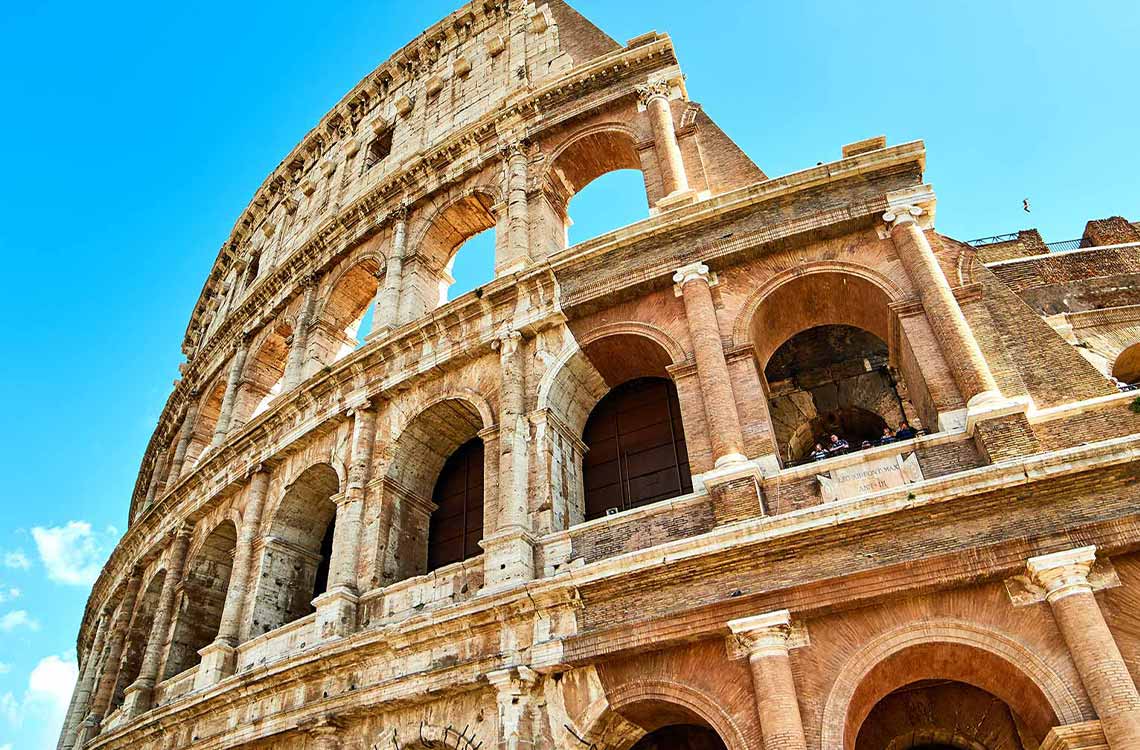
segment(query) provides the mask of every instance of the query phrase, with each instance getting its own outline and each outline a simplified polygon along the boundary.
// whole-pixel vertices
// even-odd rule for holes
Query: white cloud
[[[5,567],[15,569],[26,570],[31,567],[31,562],[23,550],[15,550],[4,554],[3,563]]]
[[[44,741],[54,741],[62,727],[78,672],[77,664],[71,655],[50,655],[40,660],[30,673],[27,688],[22,698],[17,698],[11,691],[0,695],[0,714],[12,728],[20,728],[25,725],[43,730]],[[0,745],[0,750],[5,750],[5,746]]]
[[[39,623],[31,617],[26,610],[15,610],[0,617],[0,630],[7,633],[21,627],[31,630],[39,630]]]
[[[104,542],[113,541],[114,531],[109,528],[104,538],[92,529],[90,524],[84,521],[70,521],[62,527],[33,527],[32,532],[41,559],[51,580],[68,585],[89,586],[96,580],[106,555]]]

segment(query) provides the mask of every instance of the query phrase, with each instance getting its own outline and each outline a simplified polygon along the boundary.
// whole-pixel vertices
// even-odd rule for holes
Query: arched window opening
[[[274,327],[267,333],[252,354],[247,359],[242,381],[238,391],[231,423],[231,429],[239,427],[266,410],[270,404],[282,391],[289,346],[287,342],[292,333],[291,327],[282,324]]]
[[[828,455],[874,446],[891,440],[904,421],[913,427],[920,426],[915,410],[908,402],[901,376],[891,368],[887,344],[874,334],[851,325],[823,325],[801,331],[780,345],[765,365],[764,374],[772,422],[781,456],[788,462],[794,463],[809,458],[821,449]],[[832,434],[850,447],[844,450],[831,440]]]
[[[1030,735],[1023,721],[1000,699],[987,691],[962,682],[947,680],[921,680],[898,688],[880,700],[870,712],[859,731],[854,750],[880,750],[884,748],[912,750],[1028,750],[1022,739]]]
[[[632,169],[620,169],[600,176],[574,194],[567,207],[566,231],[566,245],[571,246],[644,219],[648,216],[644,179],[641,171]]]
[[[615,125],[581,134],[558,152],[546,173],[539,204],[536,208],[537,220],[532,226],[532,238],[538,245],[553,253],[564,248],[571,242],[579,242],[648,216],[648,190],[635,142],[631,134]],[[584,192],[581,200],[574,199]]]
[[[439,283],[439,305],[457,298],[493,280],[495,260],[495,229],[487,229],[476,234],[462,244],[448,263]]]
[[[473,438],[461,446],[446,460],[435,485],[432,500],[436,507],[431,513],[428,535],[428,571],[434,570],[481,554],[479,543],[483,536],[484,460],[484,447],[481,439]]]
[[[234,522],[224,521],[215,528],[188,562],[183,580],[183,590],[173,635],[162,678],[167,679],[195,666],[201,661],[198,651],[213,642],[219,630],[231,573],[237,534]]]
[[[1112,375],[1118,382],[1127,386],[1140,384],[1140,344],[1133,344],[1122,351],[1115,361],[1112,368]]]
[[[497,468],[498,454],[484,450],[479,434],[486,425],[480,411],[472,402],[458,398],[450,398],[433,404],[414,416],[400,432],[393,446],[391,463],[384,478],[382,502],[392,509],[392,529],[387,538],[397,541],[386,549],[380,564],[380,577],[383,585],[419,575],[482,553],[477,543],[483,538],[484,476],[494,476],[485,470],[488,463]]]
[[[368,258],[355,265],[336,282],[315,324],[309,328],[309,346],[317,351],[319,360],[327,365],[343,358],[362,346],[370,330],[378,284],[379,262],[374,258]]]
[[[226,386],[225,367],[222,374],[218,376],[212,386],[207,389],[206,394],[200,401],[195,423],[187,449],[182,471],[183,475],[193,468],[205,450],[211,443],[216,425],[220,414]]]
[[[145,589],[139,594],[128,629],[120,664],[112,705],[119,706],[123,703],[126,688],[138,678],[165,578],[165,570],[153,576]]]
[[[643,736],[630,750],[727,750],[727,747],[715,731],[708,727],[694,724],[670,724],[654,730]]]
[[[420,243],[415,257],[405,264],[403,292],[401,296],[401,320],[411,320],[493,279],[495,274],[496,216],[493,210],[494,200],[490,194],[476,192],[458,199],[432,217]]]
[[[692,484],[677,392],[671,380],[659,377],[644,377],[629,381],[610,391],[597,405],[591,413],[583,433],[583,441],[588,447],[583,466],[586,521],[692,492]]]
[[[336,507],[331,498],[339,491],[339,479],[333,467],[322,463],[308,468],[287,488],[264,538],[258,591],[251,625],[252,635],[267,632],[306,616],[314,611],[312,600],[324,590],[331,549]]]

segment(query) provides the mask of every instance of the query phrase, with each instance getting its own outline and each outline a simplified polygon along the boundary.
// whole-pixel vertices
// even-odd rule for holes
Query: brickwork
[[[979,249],[937,234],[922,142],[889,145],[882,135],[842,147],[839,160],[770,180],[691,98],[670,37],[652,31],[620,45],[562,1],[477,0],[432,26],[351,89],[266,179],[222,246],[186,328],[183,366],[141,465],[125,534],[93,587],[78,638],[80,676],[59,744],[68,750],[453,748],[641,750],[661,738],[694,738],[733,750],[873,750],[895,741],[1040,748],[1136,746],[1140,517],[1140,419],[1108,375],[1138,373],[1140,251],[1130,246],[1048,254],[1035,230]],[[598,177],[618,169],[639,169],[646,196],[642,221],[567,248],[568,202]],[[793,466],[785,447],[812,434],[814,418],[848,407],[893,427],[904,417],[925,428],[923,437]],[[480,230],[495,231],[494,280],[451,300],[449,266],[459,246]],[[613,412],[612,435],[586,429],[611,391],[643,377],[659,381]],[[1089,222],[1085,239],[1096,244],[1137,242],[1135,226],[1116,218]],[[1084,561],[1083,578],[1057,586],[1038,563],[1056,553]],[[437,554],[458,538],[462,560]]]

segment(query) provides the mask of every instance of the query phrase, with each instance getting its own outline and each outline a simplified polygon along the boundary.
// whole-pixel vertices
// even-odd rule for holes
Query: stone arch
[[[267,632],[313,613],[312,600],[324,590],[321,579],[323,573],[327,584],[327,567],[331,552],[329,546],[335,521],[336,507],[333,499],[343,485],[340,474],[329,462],[316,462],[304,469],[284,489],[261,539],[260,571],[250,630],[254,635]]]
[[[934,678],[952,679],[982,689],[998,697],[1016,712],[1041,741],[1052,726],[1079,722],[1093,718],[1086,698],[1035,652],[1017,640],[979,624],[944,617],[906,625],[876,637],[847,659],[826,698],[822,718],[821,747],[851,749],[862,722],[880,700],[895,689],[920,680]]]
[[[228,360],[226,366],[215,377],[209,386],[203,391],[199,401],[198,408],[183,464],[182,475],[188,473],[196,464],[211,444],[215,428],[220,415],[226,387],[228,368]]]
[[[490,407],[483,398],[472,392],[461,390],[440,395],[429,400],[404,419],[402,425],[394,431],[390,457],[383,475],[383,503],[390,514],[381,525],[382,542],[380,546],[382,577],[387,583],[427,573],[429,530],[436,506],[432,499],[438,477],[448,459],[461,447],[476,439],[481,440],[494,422]],[[488,448],[484,453],[482,506],[485,519],[491,519],[495,501],[498,452]]]
[[[273,399],[281,393],[291,337],[293,333],[292,327],[283,322],[276,322],[265,327],[251,344],[237,392],[231,424],[231,429],[239,427],[268,408]]]
[[[411,235],[408,247],[413,253],[405,260],[400,307],[400,320],[413,320],[447,301],[447,291],[453,282],[451,271],[456,255],[467,240],[487,230],[496,230],[496,266],[498,266],[500,240],[498,229],[503,201],[499,188],[481,183],[448,197],[422,218],[417,229]]]
[[[1112,376],[1124,383],[1129,384],[1140,383],[1140,343],[1136,343],[1122,350],[1114,360],[1111,369]]]
[[[600,736],[604,731],[604,725],[613,723],[610,712],[616,713],[624,720],[623,724],[640,728],[642,733],[632,737],[626,736],[621,750],[626,750],[645,734],[664,726],[679,723],[693,723],[713,729],[729,750],[748,750],[746,731],[715,697],[691,686],[669,681],[647,679],[627,682],[606,691],[610,708],[597,714],[588,730],[591,736]]]
[[[937,428],[938,416],[921,362],[896,312],[908,298],[898,285],[875,270],[855,263],[822,262],[780,272],[760,286],[748,299],[734,320],[733,337],[735,344],[751,347],[754,363],[768,403],[773,439],[783,460],[794,460],[805,454],[804,446],[789,439],[806,422],[818,417],[830,425],[851,406],[871,409],[893,429],[904,419],[916,427]],[[776,377],[768,368],[779,352],[792,345],[833,353],[835,361],[821,362],[821,378]],[[846,343],[861,341],[866,350],[862,355],[848,347],[822,346],[823,339],[830,339],[841,332]],[[924,355],[942,356],[929,351],[929,336],[918,339]],[[845,437],[874,442],[874,436],[859,434]],[[840,349],[854,357],[841,363]]]
[[[552,509],[550,524],[556,531],[587,519],[587,476],[590,472],[586,431],[591,418],[610,395],[617,398],[621,389],[632,381],[642,381],[647,389],[653,389],[651,381],[663,383],[661,414],[668,416],[673,446],[675,486],[663,487],[660,497],[681,495],[692,489],[685,432],[694,432],[693,404],[680,404],[669,368],[685,360],[683,349],[659,328],[640,322],[622,322],[600,326],[567,343],[538,385],[538,413],[546,416],[536,431],[536,442],[544,458],[540,463],[550,467],[537,486],[535,504]],[[623,494],[618,506],[635,502]],[[618,464],[625,467],[618,472],[629,470],[618,455]],[[609,456],[607,447],[598,457]]]
[[[360,330],[363,319],[376,297],[381,269],[378,257],[372,253],[353,261],[345,262],[327,281],[327,291],[314,314],[308,330],[309,359],[321,364],[330,364],[355,351],[363,334]]]
[[[197,665],[200,661],[199,650],[213,642],[218,633],[232,569],[240,519],[227,517],[217,523],[209,532],[198,539],[188,552],[182,584],[182,593],[175,616],[175,624],[163,671],[163,679],[167,679]]]
[[[123,704],[125,690],[138,678],[154,621],[162,588],[166,577],[166,569],[160,568],[152,573],[146,586],[140,589],[132,616],[127,630],[112,702],[113,707]]]
[[[541,214],[543,224],[550,226],[543,241],[549,243],[549,250],[555,251],[566,247],[570,221],[569,210],[570,201],[589,184],[605,174],[626,169],[639,171],[645,191],[647,212],[650,204],[648,177],[643,168],[637,146],[639,139],[636,130],[620,122],[603,122],[573,132],[552,151],[542,177]]]

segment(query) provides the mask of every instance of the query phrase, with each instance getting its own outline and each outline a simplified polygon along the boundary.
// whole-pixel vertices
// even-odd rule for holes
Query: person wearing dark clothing
[[[896,440],[906,440],[911,439],[917,436],[917,431],[910,426],[906,420],[903,420],[900,424],[900,426],[895,435]]]

